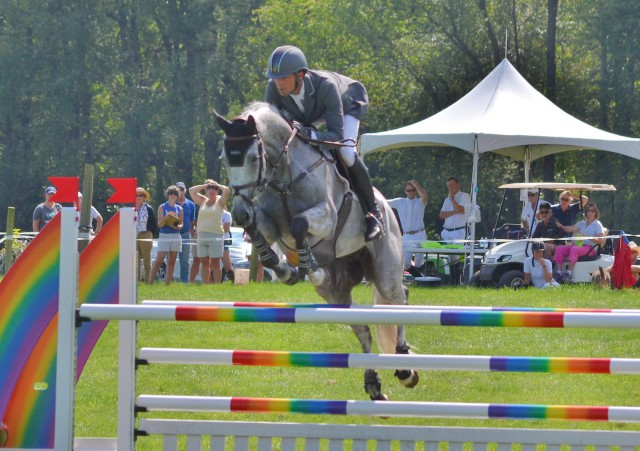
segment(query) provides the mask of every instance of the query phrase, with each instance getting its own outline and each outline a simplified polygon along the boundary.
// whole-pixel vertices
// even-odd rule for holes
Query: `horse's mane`
[[[258,131],[263,139],[267,141],[280,142],[286,140],[290,134],[292,129],[279,110],[274,106],[265,102],[252,102],[241,115],[245,117],[252,115],[256,121]]]

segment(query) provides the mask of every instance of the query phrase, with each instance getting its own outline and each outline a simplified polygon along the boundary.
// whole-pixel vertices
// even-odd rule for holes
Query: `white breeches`
[[[353,146],[344,146],[340,148],[340,155],[342,160],[347,167],[351,167],[355,164],[357,156],[357,150],[355,146],[357,142],[360,120],[350,115],[344,115],[344,129],[343,133],[344,139],[352,139],[353,142],[350,141],[346,143]]]

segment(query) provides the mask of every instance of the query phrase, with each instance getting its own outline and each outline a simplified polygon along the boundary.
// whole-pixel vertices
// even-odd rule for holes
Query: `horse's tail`
[[[396,354],[397,338],[397,327],[394,325],[376,325],[376,334],[379,347],[384,354]],[[374,285],[373,292],[373,300],[375,305],[381,305],[390,304],[390,302],[384,298]]]

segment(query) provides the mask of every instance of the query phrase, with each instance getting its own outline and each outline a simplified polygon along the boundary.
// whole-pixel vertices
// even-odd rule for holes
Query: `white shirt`
[[[589,236],[596,237],[599,233],[604,233],[604,229],[602,225],[599,220],[594,220],[591,224],[587,225],[587,220],[582,220],[577,223],[577,225],[579,228],[579,234],[585,236]],[[582,245],[593,246],[597,244],[590,240],[584,240]]]
[[[424,216],[425,206],[423,203],[421,198],[417,197],[412,199],[406,198],[396,198],[388,201],[392,208],[397,210],[403,230],[403,241],[414,241],[418,240],[423,241],[426,239],[426,235],[424,231]],[[408,232],[418,232],[409,234]]]
[[[466,218],[464,212],[463,213],[459,213],[446,218],[444,221],[444,228],[453,229],[466,226]],[[469,194],[459,191],[454,195],[457,204],[462,205],[460,206],[471,204]],[[455,210],[452,202],[449,196],[447,196],[444,201],[441,211],[446,212],[451,212]]]
[[[534,213],[533,208],[531,202],[527,202],[522,212],[521,216],[522,222],[526,221],[530,229],[526,230],[526,233],[529,233],[530,230],[532,235],[538,222]],[[538,211],[539,207],[542,202],[538,201],[536,208],[536,212]],[[530,227],[533,221],[533,228]]]
[[[524,273],[530,273],[531,277],[531,282],[535,288],[543,288],[547,283],[544,277],[544,271],[539,262],[533,260],[533,256],[525,258],[524,264]],[[549,273],[552,274],[552,266],[551,262],[547,259],[543,259]]]

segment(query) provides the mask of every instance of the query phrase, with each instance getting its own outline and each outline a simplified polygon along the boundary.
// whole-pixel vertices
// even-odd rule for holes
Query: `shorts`
[[[179,233],[160,233],[159,235],[157,251],[160,252],[181,252],[182,241],[181,237]]]
[[[199,232],[197,240],[197,255],[200,257],[221,258],[223,254],[224,240],[223,234],[204,232]]]

